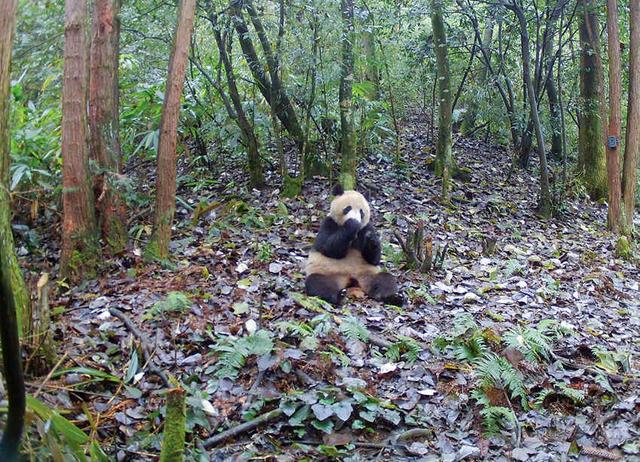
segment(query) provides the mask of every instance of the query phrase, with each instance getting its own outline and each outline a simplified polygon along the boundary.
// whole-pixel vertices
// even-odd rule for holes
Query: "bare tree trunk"
[[[264,65],[259,58],[250,36],[248,28],[245,22],[241,8],[243,4],[243,0],[229,0],[229,12],[233,20],[244,56],[255,80],[258,88],[267,102],[271,105],[274,97],[278,117],[290,135],[295,141],[301,153],[304,148],[304,135],[290,99],[286,93],[279,78],[270,79],[264,69]],[[271,68],[269,62],[273,57],[271,50],[271,46],[257,13],[249,1],[245,5],[250,15],[252,23],[257,34],[267,61],[267,67]]]
[[[179,119],[180,103],[188,58],[195,13],[195,0],[180,0],[172,52],[169,63],[168,72],[159,137],[157,163],[156,195],[153,234],[146,250],[146,258],[159,259],[166,259],[169,255],[169,245],[171,237],[171,228],[175,212],[176,195],[177,145],[177,131]]]
[[[608,190],[608,227],[615,233],[619,232],[621,225],[621,185],[619,155],[619,142],[621,130],[621,67],[617,0],[607,0],[607,21],[609,68],[609,107],[610,105],[608,132],[608,139],[615,142],[607,142],[606,160],[607,164]]]
[[[91,179],[88,166],[87,105],[88,60],[87,35],[87,7],[86,0],[65,0],[65,24],[64,69],[62,105],[62,146],[63,168],[63,222],[61,264],[62,273],[74,280],[93,276],[97,265],[99,249],[96,230],[93,192],[91,188]]]
[[[352,93],[354,58],[353,52],[354,38],[354,0],[341,0],[341,8],[343,27],[341,40],[342,44],[342,55],[339,97],[341,128],[341,183],[346,190],[354,189],[356,185],[356,169],[357,163],[355,147],[355,136],[353,120]]]
[[[548,21],[544,35],[545,42],[544,55],[545,59],[541,61],[540,72],[540,78],[544,80],[544,86],[547,94],[549,106],[551,123],[551,157],[555,159],[560,159],[562,151],[562,136],[560,130],[560,111],[558,99],[558,94],[553,76],[553,69],[555,61],[554,48],[554,38],[557,29],[556,25],[559,14],[564,5],[558,5],[554,9],[547,21]],[[563,2],[561,0],[557,3]]]
[[[444,201],[448,200],[450,185],[451,172],[453,168],[452,161],[452,100],[447,42],[442,10],[442,0],[432,0],[432,9],[431,18],[435,48],[438,77],[438,137],[436,149],[435,173],[442,178],[442,191],[441,196]]]
[[[635,207],[635,197],[637,182],[637,172],[638,156],[640,148],[640,0],[630,0],[629,4],[630,8],[630,39],[629,90],[627,116],[627,128],[625,140],[625,149],[623,169],[622,189],[624,209],[625,234],[633,235],[633,219]]]
[[[9,404],[6,423],[0,444],[0,460],[13,462],[18,460],[20,442],[24,426],[25,404],[25,387],[22,369],[22,360],[20,348],[18,315],[27,311],[28,298],[13,247],[13,238],[10,223],[10,201],[8,193],[9,151],[10,147],[8,121],[9,116],[11,52],[16,20],[18,0],[4,0],[0,5],[0,335],[5,377]]]
[[[521,45],[523,69],[523,76],[525,83],[530,109],[530,116],[536,136],[540,167],[540,194],[538,206],[538,212],[544,217],[550,217],[553,213],[544,141],[538,110],[534,85],[531,76],[530,65],[531,61],[530,54],[530,43],[526,20],[523,10],[517,0],[514,0],[509,6],[517,16],[520,26]]]
[[[90,55],[89,100],[89,123],[91,138],[91,158],[95,161],[98,168],[94,183],[97,218],[103,240],[112,254],[118,254],[125,249],[127,241],[126,214],[126,206],[119,192],[118,176],[121,172],[122,160],[119,137],[118,88],[119,15],[120,0],[96,0],[94,4],[93,19],[93,32]]]
[[[230,57],[230,52],[228,52],[222,36],[218,30],[214,30],[214,34],[227,80],[227,84],[236,117],[236,121],[243,135],[246,146],[248,158],[249,182],[251,187],[260,188],[264,187],[263,167],[259,155],[259,143],[254,131],[253,127],[247,117],[243,107],[241,98],[236,83],[233,66]],[[217,25],[217,19],[210,15],[211,22]]]
[[[604,140],[604,91],[603,68],[599,35],[600,28],[594,0],[579,0],[579,7],[580,22],[579,31],[581,47],[580,86],[581,106],[579,120],[578,160],[578,170],[583,175],[586,187],[593,200],[605,197],[607,185],[605,148]]]

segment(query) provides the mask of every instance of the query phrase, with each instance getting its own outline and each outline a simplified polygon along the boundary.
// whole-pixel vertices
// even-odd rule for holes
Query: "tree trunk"
[[[355,147],[355,136],[353,119],[352,92],[354,60],[353,48],[354,42],[354,0],[341,0],[341,8],[343,27],[341,40],[342,44],[342,55],[339,97],[341,128],[341,169],[340,182],[346,190],[354,189],[356,185],[356,169],[357,163]]]
[[[531,77],[530,65],[531,61],[530,54],[530,43],[526,20],[524,13],[520,5],[514,0],[510,7],[516,15],[520,26],[521,46],[523,70],[523,76],[525,83],[530,109],[530,115],[534,130],[535,130],[540,167],[540,194],[538,208],[538,212],[544,217],[550,217],[553,211],[549,183],[547,164],[544,141],[537,105],[534,84]]]
[[[126,214],[126,206],[119,191],[118,177],[121,172],[122,160],[119,137],[118,90],[119,14],[120,0],[95,0],[93,15],[93,32],[90,55],[89,100],[89,124],[91,139],[91,156],[98,168],[94,183],[94,189],[96,197],[96,213],[102,238],[112,254],[119,254],[125,249],[127,241]]]
[[[65,20],[64,69],[62,99],[62,147],[63,169],[63,220],[61,266],[62,273],[72,280],[77,280],[95,275],[99,250],[97,239],[93,193],[88,165],[87,108],[88,55],[87,42],[87,9],[86,0],[65,0]]]
[[[169,245],[171,237],[171,228],[175,212],[176,195],[177,145],[177,131],[179,119],[180,103],[188,58],[195,13],[195,0],[180,0],[179,5],[173,47],[169,63],[167,80],[160,126],[157,161],[156,194],[153,234],[146,250],[146,257],[153,259],[167,259],[169,255]]]
[[[7,392],[9,404],[6,423],[0,444],[0,459],[12,462],[18,460],[20,442],[23,430],[25,409],[25,387],[22,369],[22,359],[20,349],[18,315],[27,312],[28,297],[14,251],[13,240],[10,222],[10,201],[8,193],[9,153],[10,147],[8,121],[9,116],[11,52],[16,20],[18,0],[4,0],[0,5],[0,333],[5,379],[7,383]]]
[[[181,388],[176,388],[169,391],[167,397],[167,411],[164,426],[163,438],[160,458],[160,462],[182,462],[184,458],[185,435],[186,415],[185,400],[186,396],[185,391]]]
[[[272,81],[265,72],[265,65],[261,63],[252,41],[240,7],[244,3],[240,0],[230,0],[229,7],[229,12],[233,20],[244,56],[255,80],[258,88],[269,105],[273,104],[271,99],[275,97],[275,105],[278,117],[290,135],[294,140],[301,153],[304,148],[304,135],[290,99],[284,90],[279,79]],[[252,22],[261,42],[261,45],[266,56],[271,55],[271,47],[257,14],[249,2],[247,6]]]
[[[463,116],[461,131],[465,136],[471,133],[476,127],[478,114],[480,106],[480,99],[477,93],[475,94],[469,94],[466,100],[466,110]],[[488,16],[482,38],[478,46],[485,49],[478,51],[478,48],[474,48],[471,52],[479,54],[481,59],[486,55],[490,60],[493,36],[494,24],[494,17]],[[485,63],[480,73],[477,83],[479,88],[483,89],[487,84],[490,73],[487,65]],[[479,42],[476,36],[474,41]]]
[[[581,48],[580,83],[580,95],[581,105],[579,117],[578,160],[578,170],[583,176],[586,187],[592,199],[596,200],[605,197],[607,184],[604,136],[604,91],[603,68],[599,35],[600,28],[597,13],[597,9],[594,0],[579,0],[579,6],[578,13],[580,17],[579,31]]]
[[[262,188],[264,184],[263,168],[259,154],[259,143],[252,126],[245,113],[237,86],[232,63],[219,30],[215,30],[214,35],[218,48],[221,61],[225,70],[229,92],[236,117],[236,121],[243,135],[248,157],[249,182],[251,187],[258,188]],[[209,16],[212,22],[217,24],[217,19],[213,16]]]
[[[627,114],[627,128],[625,140],[625,149],[623,169],[622,189],[624,208],[625,233],[631,235],[633,231],[633,219],[635,207],[635,197],[637,181],[637,166],[640,147],[640,0],[630,0],[630,16],[629,20],[630,26],[630,39],[629,90]]]
[[[553,76],[553,69],[555,60],[554,51],[554,37],[556,33],[556,24],[561,9],[557,6],[551,14],[548,20],[545,34],[544,66],[541,65],[541,78],[544,79],[544,84],[548,99],[551,123],[551,149],[550,154],[552,158],[560,160],[562,152],[562,135],[560,131],[560,111],[558,99],[558,94]],[[563,4],[560,8],[564,8]]]
[[[380,73],[376,53],[374,32],[372,23],[365,25],[365,29],[362,33],[362,42],[364,51],[365,67],[365,79],[371,86],[371,91],[369,95],[370,99],[377,101],[380,97]]]
[[[442,11],[442,0],[432,0],[432,11],[431,18],[436,56],[438,79],[438,137],[436,149],[435,173],[442,178],[442,199],[446,201],[449,194],[452,165],[452,96],[450,86],[450,73],[446,35]]]
[[[609,103],[610,109],[608,131],[608,139],[615,139],[615,144],[606,142],[606,155],[608,186],[608,228],[617,234],[621,227],[621,184],[619,158],[619,142],[621,130],[621,67],[617,0],[607,0],[607,21],[609,68]]]

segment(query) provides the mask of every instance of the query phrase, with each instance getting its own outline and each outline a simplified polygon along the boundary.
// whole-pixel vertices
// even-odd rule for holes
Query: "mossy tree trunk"
[[[25,410],[25,387],[22,369],[22,360],[20,348],[18,314],[22,315],[27,309],[28,298],[15,255],[10,220],[10,202],[8,193],[9,141],[9,127],[8,129],[11,52],[16,20],[18,0],[4,0],[0,5],[0,333],[4,375],[7,385],[7,392],[9,404],[6,423],[0,444],[0,460],[11,462],[18,461],[20,442],[23,430]]]
[[[90,53],[89,102],[89,122],[91,145],[91,156],[97,168],[94,184],[96,199],[96,212],[98,224],[104,242],[112,255],[124,251],[127,241],[126,214],[126,206],[120,192],[121,188],[118,179],[121,172],[122,160],[119,135],[118,84],[119,31],[120,25],[119,15],[120,0],[96,0],[94,4],[93,17],[93,30]]]
[[[169,245],[171,237],[171,229],[175,212],[176,194],[177,148],[177,131],[179,119],[180,103],[184,81],[195,14],[195,0],[180,0],[179,5],[173,46],[168,68],[168,73],[159,134],[157,162],[156,194],[153,233],[145,253],[148,259],[167,259],[169,255]]]
[[[10,285],[18,314],[18,325],[29,314],[30,300],[16,256],[14,249],[14,243],[11,225],[11,201],[9,193],[10,161],[10,148],[8,123],[10,95],[10,80],[11,50],[15,25],[17,6],[17,1],[9,0],[0,4],[0,268]]]
[[[436,151],[435,173],[442,178],[442,200],[448,200],[453,163],[452,154],[452,100],[450,71],[445,27],[443,17],[442,0],[432,0],[432,6],[431,19],[433,32],[438,78],[438,135]]]
[[[185,402],[185,391],[181,388],[176,388],[169,391],[167,396],[166,415],[165,419],[162,445],[160,457],[160,462],[182,462],[184,458],[185,434],[186,415]]]
[[[96,228],[93,191],[91,185],[91,177],[88,166],[87,105],[88,61],[87,34],[87,2],[83,0],[65,0],[65,29],[63,87],[62,96],[63,217],[61,272],[72,280],[94,276],[98,260],[99,249]]]
[[[605,197],[607,192],[607,185],[604,130],[604,91],[603,68],[599,35],[600,28],[595,0],[579,0],[578,15],[580,19],[579,30],[581,49],[580,82],[580,99],[578,147],[578,170],[582,175],[587,189],[592,199],[597,200]]]
[[[638,158],[640,149],[640,0],[630,0],[629,4],[630,8],[630,35],[629,82],[629,89],[627,113],[627,129],[625,139],[625,148],[623,168],[622,190],[624,209],[624,222],[625,234],[632,235],[634,230],[633,221],[637,181]]]
[[[609,115],[608,136],[616,139],[616,146],[612,146],[607,142],[606,155],[608,186],[608,228],[615,233],[619,232],[622,226],[621,203],[621,177],[619,156],[620,148],[619,143],[621,131],[621,66],[617,0],[607,0],[607,24],[609,67]]]
[[[355,146],[355,135],[353,117],[352,88],[353,83],[354,59],[353,49],[355,36],[354,31],[354,0],[341,0],[342,26],[342,34],[341,39],[342,53],[339,95],[341,129],[341,165],[340,182],[346,190],[354,189],[356,185],[356,172],[357,162]]]

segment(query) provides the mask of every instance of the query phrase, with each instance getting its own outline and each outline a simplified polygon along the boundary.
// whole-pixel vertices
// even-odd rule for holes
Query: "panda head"
[[[370,207],[367,198],[362,194],[354,190],[350,190],[344,191],[341,185],[336,185],[333,190],[334,198],[331,203],[329,216],[341,227],[348,219],[354,219],[360,223],[360,228],[364,227],[369,223],[371,216]]]

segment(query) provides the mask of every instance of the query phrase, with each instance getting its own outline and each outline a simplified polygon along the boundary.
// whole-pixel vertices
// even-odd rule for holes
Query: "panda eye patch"
[[[352,207],[350,206],[348,206],[343,209],[343,214],[346,215],[352,210]]]

